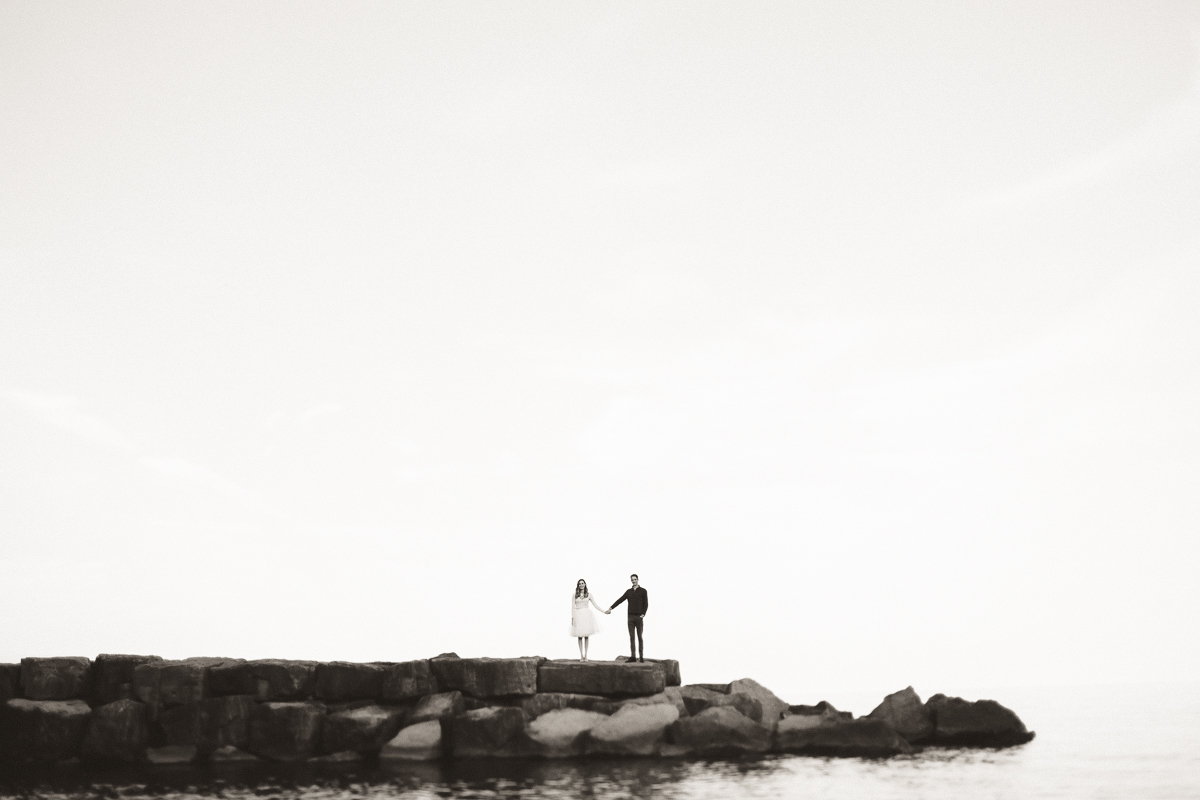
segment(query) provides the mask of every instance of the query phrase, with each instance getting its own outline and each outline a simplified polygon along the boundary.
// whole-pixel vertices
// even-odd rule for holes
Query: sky
[[[437,655],[578,657],[568,631],[571,587],[582,576],[606,607],[639,575],[650,596],[646,656],[679,658],[686,683],[754,677],[794,704],[816,702],[824,692],[1137,682],[1200,680],[1200,417],[1200,7],[1190,1],[993,3],[2,3],[0,22],[0,658],[111,653],[400,661]],[[623,607],[590,643],[594,659],[626,652]]]

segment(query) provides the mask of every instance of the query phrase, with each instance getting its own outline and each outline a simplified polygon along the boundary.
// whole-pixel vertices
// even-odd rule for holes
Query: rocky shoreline
[[[0,764],[125,763],[152,765],[257,762],[430,761],[473,758],[670,757],[718,757],[776,753],[879,758],[914,753],[924,747],[1009,747],[1034,738],[1014,712],[991,700],[970,701],[938,694],[923,703],[911,687],[887,696],[869,715],[858,719],[823,702],[812,705],[790,705],[750,678],[727,683],[683,685],[677,660],[584,662],[540,658],[461,658],[449,652],[427,660],[370,663],[194,658],[170,661],[154,656],[116,655],[23,659],[20,664],[0,664]]]

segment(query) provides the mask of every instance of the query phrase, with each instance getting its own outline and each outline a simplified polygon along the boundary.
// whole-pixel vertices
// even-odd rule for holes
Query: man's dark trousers
[[[640,657],[644,657],[643,624],[644,619],[640,616],[629,616],[627,622],[630,640],[631,660]],[[638,648],[635,652],[635,631]]]

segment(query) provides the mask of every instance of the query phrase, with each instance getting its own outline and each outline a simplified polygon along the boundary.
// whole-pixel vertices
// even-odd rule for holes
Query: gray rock
[[[317,756],[308,759],[309,762],[324,763],[337,763],[358,762],[362,761],[364,757],[361,753],[354,751],[341,751],[339,752]]]
[[[91,661],[84,657],[55,657],[45,658],[36,657],[21,659],[21,684],[25,698],[31,700],[54,700],[83,699],[88,696],[90,688]]]
[[[150,764],[166,766],[190,764],[198,760],[198,749],[193,745],[166,745],[146,749],[146,759]]]
[[[937,744],[950,746],[1003,747],[1026,743],[1034,738],[1035,733],[1027,730],[1024,724],[1013,711],[992,700],[967,701],[961,698],[936,694],[925,703],[935,729],[931,740]]]
[[[54,762],[72,758],[78,755],[80,745],[92,713],[87,703],[81,700],[45,700],[11,699],[0,706],[0,753],[13,760],[22,761]]]
[[[315,691],[317,662],[309,661],[267,659],[249,662],[256,681],[256,698],[262,701],[292,701],[310,699]]]
[[[796,715],[783,718],[778,724],[775,734],[775,749],[782,752],[821,756],[850,757],[883,757],[914,752],[914,748],[883,720],[864,718],[856,720],[826,722],[818,715]]]
[[[146,704],[152,721],[157,720],[160,711],[163,707],[201,702],[207,695],[207,670],[204,664],[193,661],[169,661],[161,660],[136,665],[133,670],[133,686],[137,699]]]
[[[164,733],[166,745],[195,745],[202,754],[227,746],[246,748],[249,743],[249,728],[256,704],[250,695],[217,697],[164,710],[160,713],[158,722]]]
[[[691,685],[706,689],[723,694],[730,694],[731,683],[720,684],[708,683],[696,683]]]
[[[251,717],[248,749],[257,756],[277,761],[298,761],[314,757],[318,752],[322,725],[325,715],[325,705],[313,702],[265,702],[257,705]]]
[[[147,709],[144,704],[133,700],[123,699],[100,706],[93,710],[80,749],[80,754],[83,759],[133,762],[142,761],[149,742],[149,725]]]
[[[666,728],[679,719],[679,713],[675,706],[663,703],[625,706],[590,730],[584,744],[586,753],[599,755],[648,756],[656,754],[664,742]]]
[[[91,703],[96,706],[104,705],[119,700],[137,698],[133,683],[133,674],[136,667],[142,664],[163,660],[157,656],[118,654],[99,654],[91,666]]]
[[[730,683],[730,695],[743,694],[756,700],[760,703],[762,710],[761,722],[772,730],[777,726],[784,713],[789,710],[789,705],[778,697],[768,689],[752,679],[744,678]]]
[[[904,690],[887,695],[881,703],[867,717],[885,721],[910,743],[919,743],[932,739],[934,727],[929,711],[922,702],[913,687],[909,686]]]
[[[786,715],[811,716],[820,717],[826,721],[847,721],[854,718],[852,712],[838,710],[828,702],[823,700],[814,705],[790,705]]]
[[[427,720],[403,728],[379,752],[379,760],[416,761],[432,761],[442,758],[442,724],[437,720]]]
[[[258,685],[251,663],[242,659],[229,659],[209,666],[208,686],[210,694],[215,697],[237,695],[257,695]]]
[[[427,659],[395,663],[386,665],[382,686],[382,698],[386,700],[404,700],[439,693],[439,686]]]
[[[21,698],[23,694],[20,683],[21,667],[19,663],[0,663],[0,704],[10,699]]]
[[[548,711],[537,718],[526,727],[526,736],[537,746],[537,754],[546,758],[563,758],[583,755],[585,751],[587,734],[600,723],[609,720],[608,716],[601,713],[571,708],[562,708]]]
[[[661,666],[649,663],[613,662],[546,661],[539,667],[537,679],[539,692],[550,692],[599,695],[613,697],[644,696],[662,693],[665,687],[665,674]]]
[[[681,700],[689,715],[696,715],[709,708],[718,707],[731,707],[753,721],[761,723],[763,719],[763,710],[760,702],[749,694],[738,693],[722,694],[694,684],[678,689]]]
[[[665,749],[665,754],[711,756],[762,753],[770,749],[772,739],[771,732],[768,728],[754,721],[730,705],[709,707],[695,715],[677,720],[668,728],[666,736],[668,743],[675,747]]]
[[[350,751],[361,753],[375,753],[398,734],[408,713],[404,708],[369,705],[361,708],[326,714],[321,735],[321,751],[326,754]]]
[[[442,730],[446,749],[456,758],[501,757],[517,757],[531,755],[535,752],[535,748],[524,735],[525,715],[520,709],[508,707],[490,707],[466,712],[461,715],[443,719]]]
[[[644,662],[637,663],[656,664],[664,670],[665,686],[669,687],[682,685],[681,680],[681,674],[679,661],[671,659],[645,659]],[[616,657],[616,661],[625,663],[629,663],[630,659],[625,656],[621,655]]]
[[[407,721],[408,725],[433,720],[440,720],[446,717],[455,716],[466,712],[466,708],[462,693],[458,691],[452,691],[428,695],[421,698],[417,703]]]
[[[382,694],[382,685],[385,671],[383,667],[377,664],[334,661],[336,662],[319,663],[316,668],[316,695],[318,699],[329,702],[379,699]]]
[[[257,762],[262,759],[242,749],[229,745],[214,750],[209,756],[209,760],[215,763],[228,763]]]
[[[431,669],[442,691],[458,690],[471,697],[480,698],[491,698],[518,695],[534,695],[538,689],[538,670],[539,658],[515,658],[509,659],[475,658],[464,659],[439,657],[430,660]]]

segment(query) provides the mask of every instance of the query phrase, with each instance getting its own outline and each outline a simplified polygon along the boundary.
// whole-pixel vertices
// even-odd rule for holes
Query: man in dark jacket
[[[612,608],[628,600],[628,628],[630,639],[631,661],[644,661],[643,623],[644,617],[648,609],[648,595],[647,590],[639,586],[638,574],[631,574],[632,587],[611,605],[606,613],[610,613]],[[637,648],[635,651],[635,633],[636,632]]]

